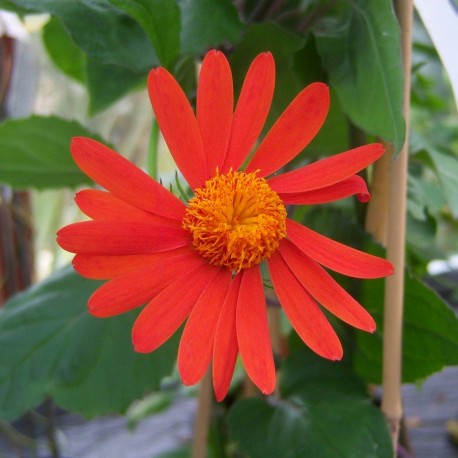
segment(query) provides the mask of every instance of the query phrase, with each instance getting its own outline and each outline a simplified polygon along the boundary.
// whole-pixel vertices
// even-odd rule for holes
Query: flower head
[[[191,232],[194,248],[211,264],[218,266],[225,266],[236,273],[260,263],[271,256],[278,248],[280,240],[286,236],[286,210],[280,198],[269,186],[265,179],[257,177],[255,173],[235,172],[231,170],[225,175],[217,174],[214,178],[207,180],[203,188],[197,188],[195,192],[196,196],[190,200],[183,222],[183,227]]]
[[[271,53],[260,54],[250,66],[234,111],[232,77],[228,62],[222,52],[210,51],[203,60],[198,87],[196,116],[175,78],[163,68],[152,70],[148,82],[149,94],[156,117],[166,142],[180,170],[194,192],[194,197],[184,203],[154,180],[111,149],[91,139],[75,137],[71,147],[74,160],[85,173],[106,190],[84,190],[76,194],[77,205],[93,220],[69,225],[58,232],[58,242],[63,248],[76,254],[73,263],[76,270],[85,277],[109,280],[90,297],[88,308],[94,316],[107,317],[125,312],[146,303],[133,327],[133,345],[138,352],[150,352],[162,345],[186,321],[179,347],[178,366],[184,384],[198,383],[212,361],[214,387],[218,401],[226,395],[239,353],[249,376],[262,392],[271,393],[275,386],[275,369],[270,341],[260,263],[266,262],[277,297],[292,326],[307,345],[319,355],[334,360],[341,359],[343,352],[339,339],[322,311],[321,306],[354,327],[371,332],[375,330],[375,322],[365,309],[344,290],[323,267],[357,278],[375,278],[390,275],[393,270],[391,263],[327,238],[288,218],[285,206],[325,203],[353,195],[366,202],[370,195],[364,181],[356,174],[380,157],[385,150],[381,144],[366,145],[279,175],[273,175],[307,146],[322,126],[329,108],[329,90],[324,83],[311,84],[298,94],[256,148],[257,142],[269,111],[274,88],[275,66]]]

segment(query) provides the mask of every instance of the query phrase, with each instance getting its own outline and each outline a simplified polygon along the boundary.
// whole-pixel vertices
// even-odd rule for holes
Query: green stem
[[[148,147],[147,168],[148,174],[157,180],[158,170],[158,155],[159,133],[160,133],[158,124],[156,120],[157,119],[153,119],[151,130],[150,138]]]

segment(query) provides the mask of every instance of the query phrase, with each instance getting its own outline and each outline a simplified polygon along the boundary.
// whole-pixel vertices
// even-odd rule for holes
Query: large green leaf
[[[32,117],[16,120],[9,120],[0,125],[0,181],[7,183],[16,188],[35,188],[40,189],[51,188],[72,187],[85,183],[91,183],[90,179],[79,170],[71,157],[69,147],[71,138],[75,136],[98,137],[76,122],[64,120],[56,117],[50,117],[30,116]]]
[[[405,295],[403,341],[403,382],[408,383],[423,379],[449,365],[458,365],[458,319],[454,311],[441,300],[437,294],[418,280],[407,275],[405,283]],[[354,358],[355,367],[359,374],[367,381],[373,383],[380,383],[382,378],[382,345],[383,323],[383,302],[384,292],[383,281],[379,280],[364,281],[363,288],[362,302],[377,322],[377,332],[372,335],[358,333],[357,338],[358,344]]]
[[[105,0],[83,0],[73,1],[51,0],[10,0],[17,6],[28,9],[32,12],[47,13],[60,18],[76,43],[80,47],[91,57],[101,62],[123,66],[135,71],[144,71],[158,64],[157,58],[149,39],[138,22],[118,9],[113,7]]]
[[[105,109],[134,88],[146,82],[147,71],[133,71],[126,67],[112,64],[107,64],[88,57],[75,43],[62,22],[57,17],[53,17],[44,28],[43,37],[48,53],[57,67],[68,76],[77,80],[86,85],[89,93],[89,113],[93,115]]]
[[[176,0],[108,0],[112,5],[122,10],[137,21],[143,29],[153,45],[157,56],[162,66],[169,67],[179,55],[180,47],[180,11]]]
[[[238,42],[243,31],[244,27],[239,18],[236,8],[230,0],[182,0],[180,4],[182,22],[181,39],[181,47],[182,53],[194,56],[202,53],[211,48],[223,45],[232,45]]]
[[[103,111],[130,91],[138,87],[144,87],[146,83],[147,72],[134,72],[127,68],[116,65],[101,63],[92,59],[88,59],[87,66],[87,86],[90,98],[89,103],[89,113],[93,115]]]
[[[348,364],[331,362],[321,359],[302,345],[296,345],[282,370],[281,387],[281,398],[250,399],[237,402],[231,410],[229,416],[230,437],[238,444],[239,449],[252,458],[284,457],[289,458],[318,457],[322,458],[349,457],[385,458],[392,457],[391,442],[386,422],[380,410],[373,405],[368,397],[366,388],[354,374]]]
[[[148,390],[158,388],[161,379],[172,371],[175,359],[176,343],[173,339],[151,355],[139,355],[132,350],[130,332],[136,313],[107,319],[98,319],[89,315],[86,308],[87,299],[101,283],[84,279],[73,272],[72,268],[65,268],[46,281],[11,299],[0,313],[0,418],[11,420],[37,405],[48,396],[52,396],[59,405],[87,416],[93,416],[113,412],[123,412],[133,400],[139,398]]]
[[[331,85],[338,95],[344,110],[356,125],[366,131],[393,143],[398,151],[404,142],[405,127],[402,115],[403,80],[401,57],[399,28],[394,14],[391,0],[352,0],[345,3],[345,8],[338,4],[334,9],[334,14],[319,23],[315,30],[318,50],[329,75]]]
[[[49,55],[56,66],[64,73],[68,76],[75,79],[80,82],[84,83],[86,70],[86,55],[75,43],[63,24],[57,17],[52,17],[43,29],[43,40]]]

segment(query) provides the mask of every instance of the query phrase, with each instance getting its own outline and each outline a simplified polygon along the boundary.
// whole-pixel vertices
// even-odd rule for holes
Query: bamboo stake
[[[207,441],[211,417],[212,399],[212,384],[211,367],[205,375],[201,382],[198,399],[198,405],[195,423],[194,438],[192,452],[192,458],[205,458],[207,454]]]
[[[393,276],[387,278],[385,285],[385,301],[383,346],[384,350],[383,359],[383,392],[382,409],[390,425],[395,457],[397,450],[397,446],[402,415],[401,386],[402,348],[402,328],[403,306],[406,216],[407,174],[410,92],[411,46],[413,6],[413,0],[396,0],[395,5],[402,35],[402,47],[404,78],[404,93],[403,110],[406,123],[406,140],[401,151],[396,159],[391,161],[389,183],[389,208],[387,232],[387,258],[394,264],[395,272]]]
[[[390,165],[394,151],[393,145],[389,143],[385,143],[386,153],[375,163],[371,183],[371,199],[367,205],[365,224],[366,231],[371,234],[378,243],[385,247],[387,243],[387,226],[388,204],[389,176]]]

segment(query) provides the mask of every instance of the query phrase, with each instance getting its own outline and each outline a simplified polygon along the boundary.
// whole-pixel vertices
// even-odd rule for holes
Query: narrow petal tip
[[[72,137],[70,144],[71,146],[80,144],[81,143],[84,141],[85,137]]]
[[[370,201],[371,197],[370,193],[360,193],[356,195],[359,202],[363,203],[367,203]]]
[[[315,89],[313,90],[322,97],[325,96],[330,97],[330,90],[329,86],[325,83],[321,82],[315,82],[311,84],[307,87]]]
[[[367,324],[365,329],[364,330],[372,334],[376,331],[377,326],[375,320],[369,315],[370,316],[370,320]]]
[[[145,353],[143,354],[150,353],[150,350],[145,348],[144,346],[134,340],[136,339],[134,337],[132,340],[133,347],[135,352],[140,353]]]
[[[225,57],[224,53],[222,51],[215,49],[210,49],[205,56],[205,58],[211,57],[214,56],[219,56],[223,55]]]
[[[270,395],[274,392],[275,386],[271,387],[267,388],[269,389],[261,389],[262,394],[265,395]]]
[[[188,379],[185,375],[180,372],[180,377],[181,381],[184,386],[192,386],[199,382],[199,380],[195,381],[194,379]]]
[[[344,353],[344,351],[339,339],[339,345],[329,349],[329,355],[327,358],[333,361],[341,361],[343,357]]]

